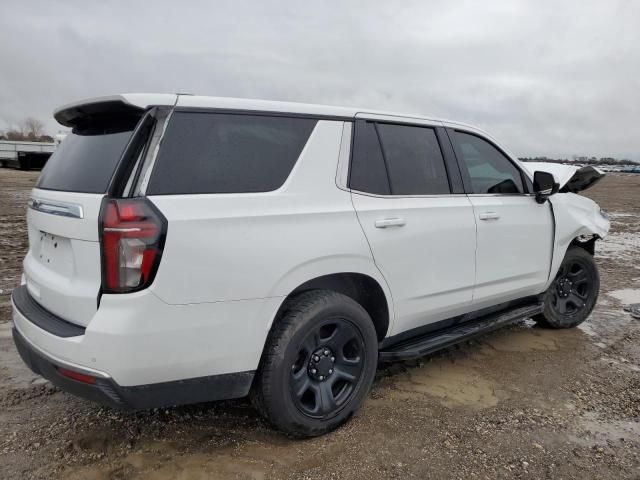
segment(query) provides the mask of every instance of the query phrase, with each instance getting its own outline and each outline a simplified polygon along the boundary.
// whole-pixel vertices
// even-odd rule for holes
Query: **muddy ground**
[[[27,247],[24,219],[26,199],[39,173],[0,169],[0,478],[126,479],[131,478],[180,479],[263,478],[321,479],[422,478],[571,478],[640,479],[640,323],[622,310],[623,303],[640,301],[640,176],[609,176],[587,193],[612,214],[612,235],[598,247],[597,258],[601,270],[602,290],[598,306],[587,323],[576,329],[559,331],[537,329],[530,320],[413,363],[398,364],[380,369],[373,390],[360,413],[348,425],[329,435],[306,441],[292,441],[272,430],[244,400],[127,414],[100,407],[62,392],[30,373],[21,363],[10,338],[10,290],[19,283],[20,263]]]

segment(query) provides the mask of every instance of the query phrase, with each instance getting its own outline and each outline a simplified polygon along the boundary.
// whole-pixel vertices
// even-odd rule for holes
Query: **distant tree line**
[[[603,157],[599,158],[595,157],[577,156],[573,155],[572,159],[563,158],[559,159],[550,158],[545,156],[537,157],[526,157],[518,158],[522,161],[527,162],[537,162],[560,163],[569,163],[573,162],[588,165],[637,165],[638,162],[628,159],[618,159],[611,157]]]
[[[50,142],[54,142],[54,138],[44,132],[44,125],[40,120],[30,117],[19,123],[19,126],[11,127],[5,131],[0,131],[0,140],[19,141]]]

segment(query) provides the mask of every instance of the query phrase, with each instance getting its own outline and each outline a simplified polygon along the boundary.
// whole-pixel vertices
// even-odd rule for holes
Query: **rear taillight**
[[[107,293],[125,293],[143,289],[150,285],[159,265],[166,234],[166,220],[153,204],[145,198],[123,199],[114,199],[104,198],[101,211],[100,232],[102,267],[102,292]]]

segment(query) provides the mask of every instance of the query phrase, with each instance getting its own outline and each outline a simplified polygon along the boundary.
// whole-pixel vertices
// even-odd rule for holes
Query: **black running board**
[[[543,308],[541,303],[525,306],[488,315],[475,320],[434,332],[411,338],[386,348],[379,352],[379,362],[389,362],[419,358],[482,334],[495,330],[512,323],[541,313]]]

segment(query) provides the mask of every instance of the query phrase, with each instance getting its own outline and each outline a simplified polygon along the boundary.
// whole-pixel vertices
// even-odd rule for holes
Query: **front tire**
[[[287,434],[296,437],[313,437],[329,432],[347,421],[360,406],[368,393],[375,375],[378,357],[376,332],[372,320],[362,306],[347,296],[331,291],[315,290],[301,294],[290,302],[270,334],[252,393],[252,399],[262,414],[277,428]]]
[[[574,327],[585,321],[595,306],[598,297],[600,285],[599,274],[593,256],[582,248],[573,245],[568,250],[555,278],[546,293],[543,312],[533,319],[541,326],[557,329]]]

